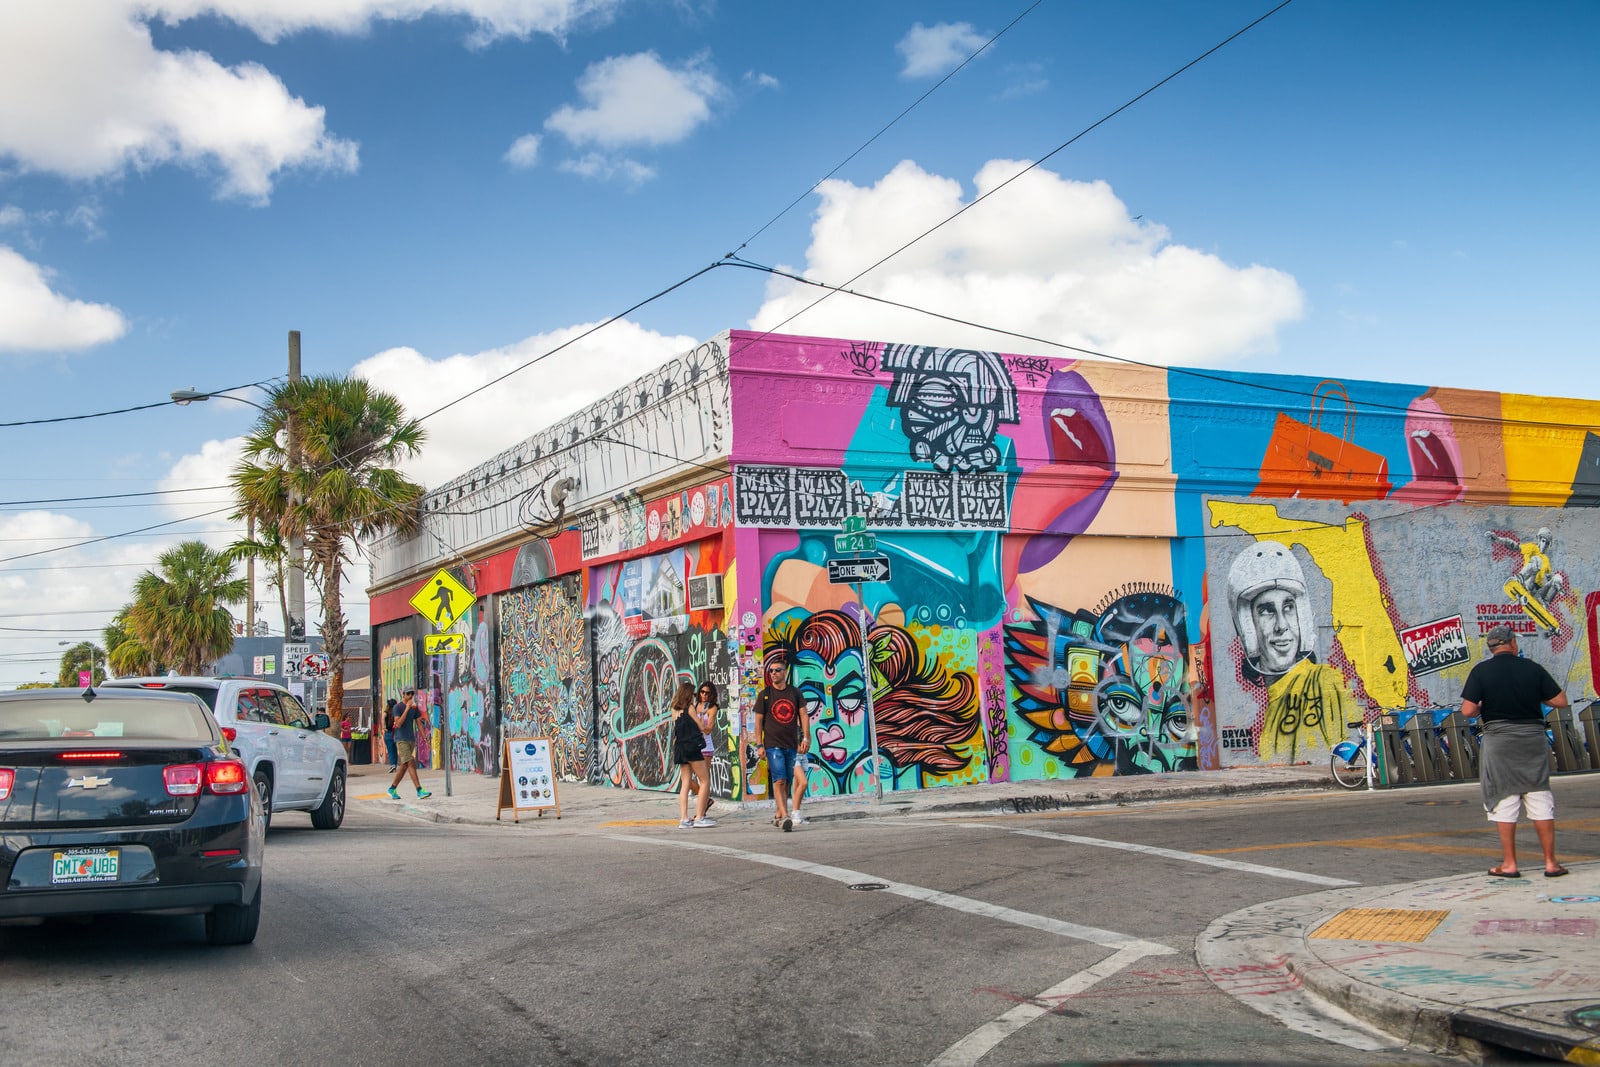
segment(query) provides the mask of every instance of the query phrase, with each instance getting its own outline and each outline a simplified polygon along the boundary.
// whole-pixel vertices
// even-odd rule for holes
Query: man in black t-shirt
[[[1502,863],[1488,872],[1492,877],[1521,878],[1515,851],[1515,826],[1524,807],[1535,829],[1543,852],[1546,877],[1559,877],[1569,872],[1555,859],[1554,799],[1549,787],[1549,749],[1542,704],[1558,710],[1568,707],[1568,699],[1550,674],[1538,663],[1519,657],[1516,636],[1509,626],[1491,627],[1486,639],[1491,656],[1473,667],[1462,689],[1462,714],[1469,718],[1481,716],[1484,726],[1480,771],[1484,804],[1489,820],[1497,824],[1503,855]]]
[[[758,752],[764,748],[769,770],[769,779],[776,806],[775,823],[785,832],[792,830],[793,772],[797,755],[809,749],[809,723],[802,694],[790,683],[787,650],[774,649],[766,654],[764,669],[766,684],[758,695],[754,707],[755,725],[752,741]]]

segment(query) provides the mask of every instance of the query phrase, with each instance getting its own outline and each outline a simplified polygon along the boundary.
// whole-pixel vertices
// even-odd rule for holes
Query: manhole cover
[[[1465,800],[1455,799],[1448,799],[1444,800],[1420,800],[1407,802],[1408,806],[1463,806],[1469,802]],[[1472,801],[1472,803],[1480,803],[1477,801]]]
[[[1562,895],[1549,897],[1550,904],[1587,904],[1600,902],[1600,896],[1594,895]]]
[[[858,891],[868,891],[885,890],[889,887],[886,883],[876,882],[864,882],[862,883],[849,884],[848,889]]]

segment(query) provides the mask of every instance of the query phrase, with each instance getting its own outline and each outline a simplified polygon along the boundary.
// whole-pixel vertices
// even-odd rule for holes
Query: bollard
[[[1591,703],[1580,712],[1578,716],[1589,759],[1589,768],[1600,769],[1600,721],[1596,721],[1600,713],[1600,700]]]

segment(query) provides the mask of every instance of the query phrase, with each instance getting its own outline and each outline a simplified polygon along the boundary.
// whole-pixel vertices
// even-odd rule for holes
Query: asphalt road
[[[358,806],[339,832],[313,832],[304,816],[280,816],[269,835],[265,915],[255,946],[209,949],[196,917],[124,917],[0,930],[0,1048],[5,1062],[456,1064],[1032,1063],[1194,1059],[1300,1063],[1430,1062],[1426,1055],[1378,1056],[1292,1031],[1245,1005],[1251,991],[1291,979],[1280,973],[1208,975],[1196,965],[1192,942],[1212,919],[1257,902],[1324,890],[1332,880],[1378,885],[1487,868],[1498,854],[1472,785],[1395,792],[1225,799],[985,819],[881,819],[815,823],[789,835],[751,822],[690,832],[663,825],[577,824],[483,827],[419,823]],[[1566,860],[1600,859],[1600,775],[1558,780],[1558,834]]]

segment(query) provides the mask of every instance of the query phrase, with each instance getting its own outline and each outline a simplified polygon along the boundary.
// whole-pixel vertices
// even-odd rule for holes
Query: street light
[[[181,407],[197,401],[204,401],[216,397],[235,401],[249,405],[269,414],[269,408],[231,393],[216,393],[202,392],[191,387],[187,389],[173,390],[169,395],[172,402]],[[246,611],[246,626],[247,636],[254,636],[255,620],[255,561],[253,556],[247,561],[247,576],[249,588]],[[255,536],[255,519],[251,515],[247,521],[247,538],[253,541]]]
[[[230,393],[210,393],[198,391],[191,387],[187,389],[174,390],[169,394],[172,402],[180,406],[186,406],[192,402],[209,400],[214,397],[232,400],[252,406],[264,412],[269,411],[266,407]]]

